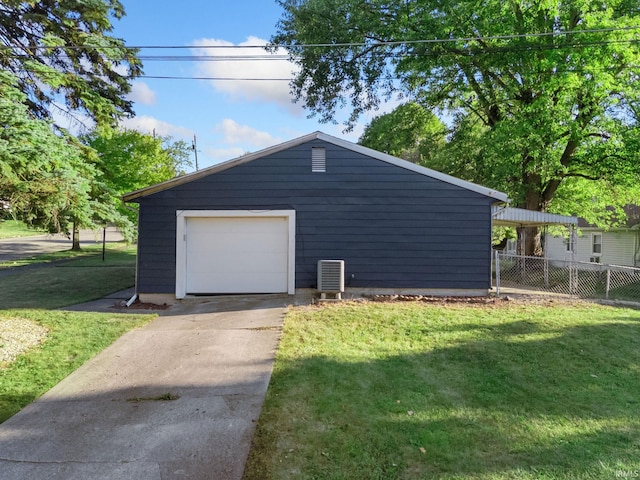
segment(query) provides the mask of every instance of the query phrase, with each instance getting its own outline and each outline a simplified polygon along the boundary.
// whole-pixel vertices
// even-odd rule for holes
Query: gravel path
[[[43,342],[46,338],[48,334],[48,329],[33,321],[21,318],[0,318],[0,367],[5,366],[13,361],[16,357],[30,348]]]

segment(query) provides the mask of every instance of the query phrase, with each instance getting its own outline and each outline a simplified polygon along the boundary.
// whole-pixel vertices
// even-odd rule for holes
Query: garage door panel
[[[288,219],[284,217],[224,217],[218,218],[204,217],[202,218],[187,218],[186,223],[186,291],[193,294],[216,293],[274,293],[287,292],[288,278]]]
[[[245,293],[282,293],[287,291],[287,287],[286,280],[274,280],[273,275],[261,273],[256,274],[254,273],[250,274],[238,272],[237,273],[225,276],[224,278],[209,275],[204,278],[194,280],[206,282],[207,286],[203,291],[190,291],[187,293],[194,294]]]

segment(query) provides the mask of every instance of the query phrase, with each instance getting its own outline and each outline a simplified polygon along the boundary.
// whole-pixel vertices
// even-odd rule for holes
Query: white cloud
[[[265,80],[211,80],[211,85],[218,91],[228,94],[233,99],[240,99],[270,103],[275,103],[289,112],[298,115],[302,115],[302,106],[293,103],[288,81],[274,79],[291,79],[298,67],[287,59],[287,52],[281,48],[272,54],[261,48],[268,44],[266,40],[251,36],[246,41],[236,45],[224,40],[204,38],[193,42],[193,54],[211,57],[221,57],[221,59],[201,62],[198,67],[198,76],[219,78],[259,79]],[[205,46],[230,47],[213,49],[201,48]],[[255,48],[236,48],[239,47],[257,47]]]
[[[238,147],[231,147],[229,148],[206,148],[204,152],[205,154],[215,161],[219,162],[233,159],[241,156],[248,152],[242,148]]]
[[[188,138],[193,136],[194,132],[190,129],[165,122],[149,116],[141,116],[122,120],[121,125],[126,128],[135,130],[146,133],[153,133],[164,136],[168,135],[176,137]]]
[[[134,82],[132,85],[131,92],[127,96],[128,99],[136,103],[139,103],[145,105],[152,105],[156,104],[156,94],[146,83],[142,82]]]
[[[221,133],[223,137],[223,142],[232,145],[244,144],[259,149],[265,148],[282,142],[282,140],[271,135],[270,133],[258,130],[246,125],[241,125],[231,119],[225,119],[215,126],[215,131]]]

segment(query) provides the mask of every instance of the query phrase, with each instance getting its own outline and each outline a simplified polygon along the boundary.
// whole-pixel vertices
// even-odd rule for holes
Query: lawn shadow
[[[303,478],[355,478],[397,478],[565,478],[612,478],[615,469],[640,469],[637,453],[640,445],[639,399],[640,324],[621,321],[559,329],[538,327],[535,322],[517,321],[488,327],[469,324],[455,326],[461,330],[486,330],[479,338],[445,347],[398,355],[382,355],[367,361],[314,356],[289,362],[280,359],[274,372],[245,478],[270,478],[281,462],[292,464],[288,474],[299,472]]]

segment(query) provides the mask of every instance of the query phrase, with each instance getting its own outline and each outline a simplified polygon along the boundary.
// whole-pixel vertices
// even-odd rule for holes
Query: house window
[[[311,160],[312,166],[312,172],[323,173],[321,172],[326,172],[326,149],[323,147],[312,147],[312,156]]]
[[[602,252],[602,234],[593,234],[592,237],[592,254],[595,256],[600,256]]]
[[[565,245],[567,253],[568,252],[573,252],[572,238],[571,234],[570,236],[566,238],[565,237],[563,241]]]

